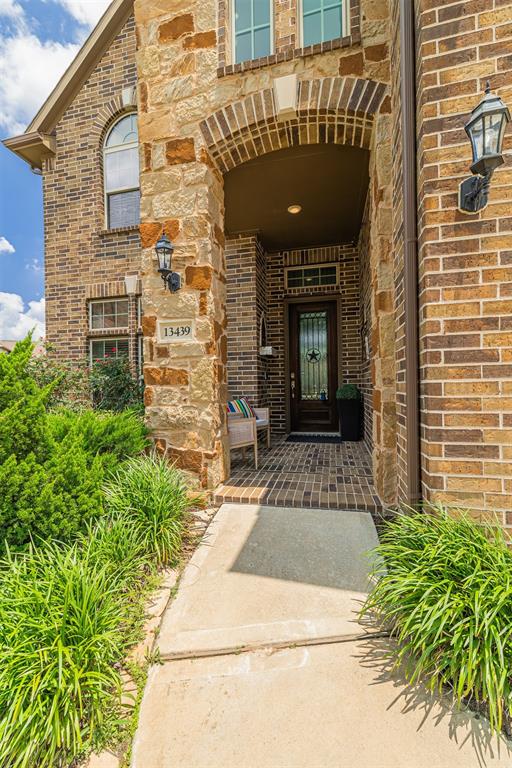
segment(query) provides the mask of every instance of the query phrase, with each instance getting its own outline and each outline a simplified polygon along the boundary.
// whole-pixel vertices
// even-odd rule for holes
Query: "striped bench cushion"
[[[241,398],[233,400],[227,402],[227,409],[228,413],[232,413],[237,414],[246,418],[255,418],[255,413],[252,407],[246,398]]]

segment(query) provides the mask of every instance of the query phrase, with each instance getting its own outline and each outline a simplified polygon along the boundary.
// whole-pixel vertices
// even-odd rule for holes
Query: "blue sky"
[[[0,0],[0,139],[22,133],[69,64],[93,26],[109,4],[109,0]],[[33,174],[27,164],[0,145],[0,339],[20,339],[33,327],[37,336],[44,334],[44,247],[41,178]]]

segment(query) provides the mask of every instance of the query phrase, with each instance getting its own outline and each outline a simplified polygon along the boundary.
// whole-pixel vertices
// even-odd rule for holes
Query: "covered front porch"
[[[256,470],[249,449],[245,461],[240,451],[232,453],[231,475],[228,481],[215,490],[214,501],[217,505],[226,502],[261,504],[289,507],[338,509],[342,510],[353,509],[368,511],[377,514],[382,513],[382,505],[373,484],[371,455],[363,441],[350,443],[288,442],[284,436],[274,439],[271,449],[260,448],[258,469]]]

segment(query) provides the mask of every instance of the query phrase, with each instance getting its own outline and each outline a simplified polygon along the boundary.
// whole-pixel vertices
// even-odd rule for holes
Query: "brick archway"
[[[392,153],[389,123],[391,106],[386,83],[361,78],[336,76],[299,81],[295,112],[283,116],[278,113],[273,87],[269,87],[221,107],[199,124],[203,144],[200,159],[215,168],[215,198],[222,202],[222,175],[248,161],[270,152],[300,145],[321,144],[348,145],[370,151],[370,193],[361,235],[365,252],[365,268],[370,276],[368,319],[368,338],[372,352],[368,367],[372,388],[365,396],[372,415],[372,446],[374,477],[380,497],[387,503],[393,503],[396,497],[395,383],[394,362],[394,298],[389,276],[390,266],[389,220],[391,208],[390,158]],[[218,226],[222,229],[224,212],[221,204],[218,211]]]
[[[386,97],[386,84],[376,81],[350,77],[328,77],[320,79],[304,80],[299,83],[297,116],[284,119],[277,114],[273,90],[268,88],[234,102],[218,110],[199,124],[208,152],[221,172],[225,173],[240,164],[265,153],[298,145],[324,143],[346,144],[366,149],[370,148],[375,114],[389,110],[389,101]]]

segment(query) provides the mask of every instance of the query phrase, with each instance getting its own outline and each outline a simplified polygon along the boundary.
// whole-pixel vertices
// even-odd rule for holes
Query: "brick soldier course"
[[[349,32],[339,39],[301,48],[298,0],[277,0],[273,4],[274,49],[270,56],[241,63],[232,61],[233,24],[228,0],[114,0],[93,41],[65,87],[36,118],[25,136],[6,142],[26,160],[44,169],[48,334],[59,355],[85,356],[89,342],[87,300],[125,295],[124,275],[138,273],[141,294],[146,416],[154,436],[170,455],[201,487],[214,489],[230,477],[224,404],[231,393],[271,407],[275,434],[287,432],[284,321],[287,265],[340,263],[338,326],[340,378],[356,382],[365,393],[365,443],[371,454],[375,487],[385,506],[410,499],[412,454],[410,366],[410,299],[405,182],[403,43],[403,3],[384,0],[351,0]],[[512,475],[509,468],[512,452],[512,269],[510,129],[505,136],[505,164],[493,176],[488,207],[471,216],[457,210],[458,185],[469,173],[471,149],[462,127],[481,97],[487,77],[504,101],[512,105],[512,4],[499,0],[418,0],[414,1],[417,71],[415,76],[418,240],[420,474],[422,498],[469,507],[475,515],[499,513],[503,525],[512,524]],[[226,238],[223,175],[247,161],[276,150],[322,144],[348,145],[369,151],[369,185],[363,222],[357,242],[267,254],[255,232]],[[101,149],[104,136],[119,114],[137,108],[140,152],[141,221],[139,230],[105,231]],[[173,268],[182,275],[183,289],[172,295],[165,291],[156,269],[155,244],[164,230],[174,243]],[[165,344],[159,329],[162,320],[188,320],[194,327],[193,339]],[[276,98],[276,80],[294,74],[298,97],[293,112],[282,113]],[[262,316],[276,357],[267,361],[259,355]],[[130,328],[115,331],[136,340],[139,320],[132,302]],[[138,92],[131,103],[126,93],[136,83]]]

